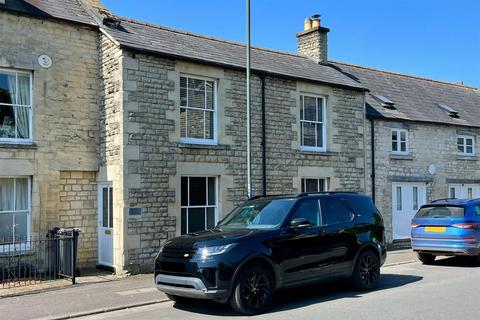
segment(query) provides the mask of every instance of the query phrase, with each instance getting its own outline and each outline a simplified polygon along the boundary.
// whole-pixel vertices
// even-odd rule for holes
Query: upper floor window
[[[185,143],[215,144],[217,140],[216,135],[216,82],[209,80],[182,76],[180,79],[180,131],[181,141]]]
[[[397,154],[408,154],[408,131],[403,129],[394,129],[393,128],[391,138],[392,136],[392,153]]]
[[[314,96],[300,95],[300,127],[301,149],[307,151],[326,151],[326,135],[325,112],[325,98]]]
[[[18,143],[31,141],[31,132],[32,86],[32,79],[30,73],[11,70],[6,70],[0,69],[0,142]]]
[[[457,139],[457,148],[458,154],[463,155],[470,155],[470,156],[475,154],[474,141],[474,137],[472,136],[458,136]]]

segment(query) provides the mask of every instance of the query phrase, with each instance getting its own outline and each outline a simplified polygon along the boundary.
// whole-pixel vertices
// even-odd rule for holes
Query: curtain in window
[[[24,105],[22,106],[14,106],[15,118],[17,134],[17,138],[24,139],[29,139],[29,107],[24,106],[30,104],[30,80],[29,76],[18,75],[18,79],[14,76],[8,76],[9,89],[11,96],[12,104],[17,105]],[[18,81],[18,89],[16,86],[16,78]]]
[[[0,179],[0,213],[6,211],[13,211],[14,209],[14,179],[12,178],[8,178],[4,179]]]

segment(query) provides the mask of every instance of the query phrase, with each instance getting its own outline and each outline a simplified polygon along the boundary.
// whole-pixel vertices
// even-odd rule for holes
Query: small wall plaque
[[[142,208],[129,208],[129,215],[132,216],[138,216],[142,214]]]
[[[38,57],[38,61],[39,65],[43,68],[49,68],[51,67],[53,62],[51,57],[45,54],[43,54]]]

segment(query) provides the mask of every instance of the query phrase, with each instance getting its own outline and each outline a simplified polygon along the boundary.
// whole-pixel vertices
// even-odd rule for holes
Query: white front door
[[[414,216],[420,207],[421,206],[426,203],[426,183],[392,183],[392,222],[393,240],[405,239],[409,239],[411,235],[411,221]]]
[[[449,192],[448,197],[450,198],[467,199],[480,198],[480,186],[477,184],[450,184],[449,187]]]
[[[100,183],[98,189],[98,259],[99,265],[110,267],[114,267],[113,258],[113,189],[111,183]]]

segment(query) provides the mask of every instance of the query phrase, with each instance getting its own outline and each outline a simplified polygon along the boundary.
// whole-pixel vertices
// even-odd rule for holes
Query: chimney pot
[[[311,17],[312,23],[311,27],[313,28],[317,28],[320,27],[320,15],[318,14],[316,14]]]
[[[328,44],[327,39],[327,34],[330,29],[320,26],[320,15],[316,14],[306,19],[304,23],[304,28],[305,30],[297,34],[298,44],[298,52],[302,55],[309,57],[315,61],[324,63],[328,61],[328,52],[327,48]]]
[[[310,31],[308,30],[312,29],[312,22],[311,18],[307,18],[306,20],[305,18],[304,25],[304,31]]]

